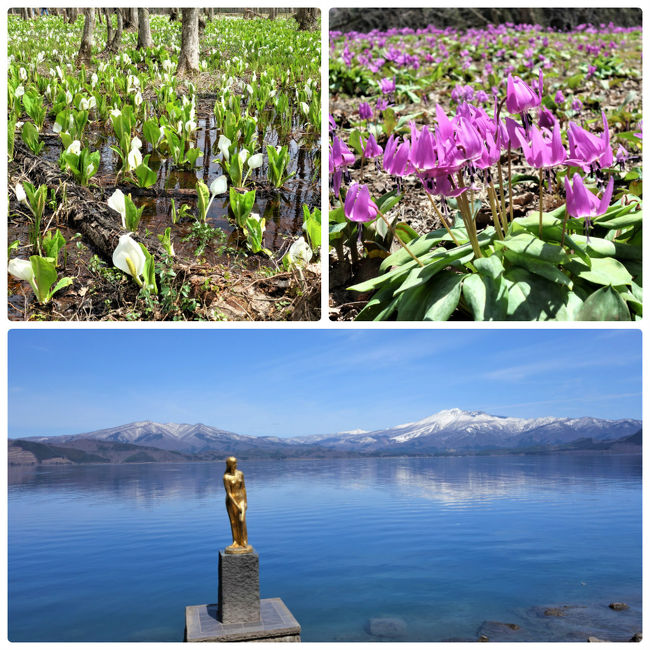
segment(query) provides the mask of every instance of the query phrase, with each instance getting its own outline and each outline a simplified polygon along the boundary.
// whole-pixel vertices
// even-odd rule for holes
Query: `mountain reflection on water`
[[[274,461],[240,461],[247,485],[249,539],[260,555],[262,597],[281,597],[302,625],[304,641],[381,641],[367,633],[369,618],[399,618],[405,625],[401,641],[475,640],[483,620],[514,622],[522,628],[512,640],[586,640],[585,633],[620,640],[641,629],[641,456],[582,455]],[[184,605],[216,601],[216,552],[230,542],[223,484],[224,463],[189,463],[9,468],[9,639],[16,641],[178,641],[182,637]],[[578,606],[563,618],[543,616],[543,607]],[[624,612],[612,612],[606,605],[621,600],[631,606]]]

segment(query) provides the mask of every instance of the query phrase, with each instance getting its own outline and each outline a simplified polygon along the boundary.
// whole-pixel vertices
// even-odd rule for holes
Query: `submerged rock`
[[[634,634],[632,638],[629,639],[630,642],[641,642],[643,637],[641,632],[638,632]]]
[[[520,628],[519,624],[495,621],[484,621],[478,629],[478,633],[479,641],[510,641],[515,640],[516,633]]]
[[[588,637],[587,641],[591,643],[594,642],[607,642],[607,641],[594,636],[589,636],[591,637]]]
[[[609,608],[616,611],[622,611],[628,609],[629,609],[629,607],[626,603],[620,602],[613,602],[609,604]]]
[[[407,628],[405,621],[400,618],[388,618],[372,618],[367,621],[364,627],[365,631],[372,636],[383,638],[397,638],[405,636]]]

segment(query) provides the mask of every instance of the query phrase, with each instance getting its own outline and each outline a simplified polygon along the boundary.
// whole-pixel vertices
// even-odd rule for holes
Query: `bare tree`
[[[138,8],[138,36],[137,49],[154,47],[150,29],[149,14],[149,10],[145,8]]]
[[[185,73],[190,74],[198,72],[199,68],[199,9],[184,9],[182,11],[182,37],[181,48],[177,70],[177,74]]]
[[[68,23],[72,24],[76,21],[78,14],[78,9],[76,8],[68,8],[70,9],[66,9]]]
[[[85,20],[80,48],[77,58],[77,64],[89,63],[92,51],[94,26],[95,22],[95,11],[93,7],[89,9],[84,9]]]

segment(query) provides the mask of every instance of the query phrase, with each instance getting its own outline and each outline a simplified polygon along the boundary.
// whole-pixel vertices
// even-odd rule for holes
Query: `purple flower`
[[[613,154],[611,149],[609,132],[607,120],[604,112],[602,112],[603,126],[603,136],[599,137],[587,131],[573,122],[570,122],[567,131],[569,146],[569,158],[565,164],[581,167],[584,171],[588,171],[589,167],[595,164],[602,168],[611,166],[613,162]]]
[[[409,162],[410,148],[408,141],[404,141],[401,145],[398,146],[399,139],[391,135],[385,147],[383,161],[384,169],[392,175],[400,176],[404,176],[412,173],[412,166]]]
[[[561,104],[565,101],[565,97],[560,89],[557,90],[554,100],[556,104]]]
[[[375,158],[383,154],[383,149],[378,145],[375,139],[373,134],[370,134],[367,141],[362,155],[366,158]]]
[[[332,115],[330,113],[329,116],[329,129],[330,133],[335,132],[336,130],[336,124],[334,119]]]
[[[616,159],[617,163],[621,164],[621,165],[626,161],[629,156],[629,154],[625,148],[621,145],[620,144],[616,154]]]
[[[583,103],[577,98],[575,98],[572,103],[572,110],[576,111],[577,112],[581,111],[583,107]]]
[[[332,169],[337,169],[354,164],[355,160],[355,155],[341,139],[334,135],[332,146],[330,152],[330,158]]]
[[[379,85],[382,93],[387,94],[394,92],[396,88],[395,78],[389,79],[391,78],[384,78],[379,81]]]
[[[380,113],[383,112],[387,107],[388,109],[388,101],[382,98],[378,98],[376,106],[376,110]]]
[[[537,169],[554,167],[563,163],[566,159],[566,152],[562,144],[559,122],[555,122],[552,134],[549,138],[544,138],[541,132],[533,125],[530,127],[529,134],[531,141],[530,145],[522,138],[521,144],[527,163]]]
[[[543,83],[543,75],[540,69],[538,88],[538,94],[534,90],[518,77],[513,78],[511,74],[508,75],[507,86],[506,106],[509,112],[513,114],[519,114],[527,112],[530,109],[540,105],[542,99]]]
[[[601,199],[600,199],[585,187],[582,177],[576,173],[573,178],[573,188],[565,176],[566,208],[569,215],[575,218],[585,218],[588,220],[596,216],[600,216],[606,212],[609,206],[613,191],[614,179],[611,177],[608,185]]]
[[[365,184],[361,186],[355,181],[350,187],[346,195],[344,206],[344,214],[350,220],[356,222],[368,222],[373,220],[377,217],[378,209],[376,205],[370,197],[368,188]]]
[[[367,120],[371,120],[373,117],[373,111],[368,102],[362,102],[359,106],[358,111],[361,119]]]

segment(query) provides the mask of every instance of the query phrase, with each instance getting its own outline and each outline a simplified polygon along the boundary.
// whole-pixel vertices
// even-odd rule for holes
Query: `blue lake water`
[[[303,641],[381,641],[367,632],[369,618],[401,619],[401,641],[476,640],[483,621],[511,622],[521,626],[511,640],[586,640],[585,634],[623,641],[641,629],[641,456],[554,456],[288,461],[241,461],[248,489],[248,536],[260,557],[261,597],[281,597],[301,624]],[[224,463],[9,468],[8,621],[10,641],[182,641],[185,605],[217,602],[217,551],[231,542],[222,482]],[[544,608],[571,605],[563,617],[544,616]],[[630,609],[616,613],[607,607],[612,601],[624,601]]]

